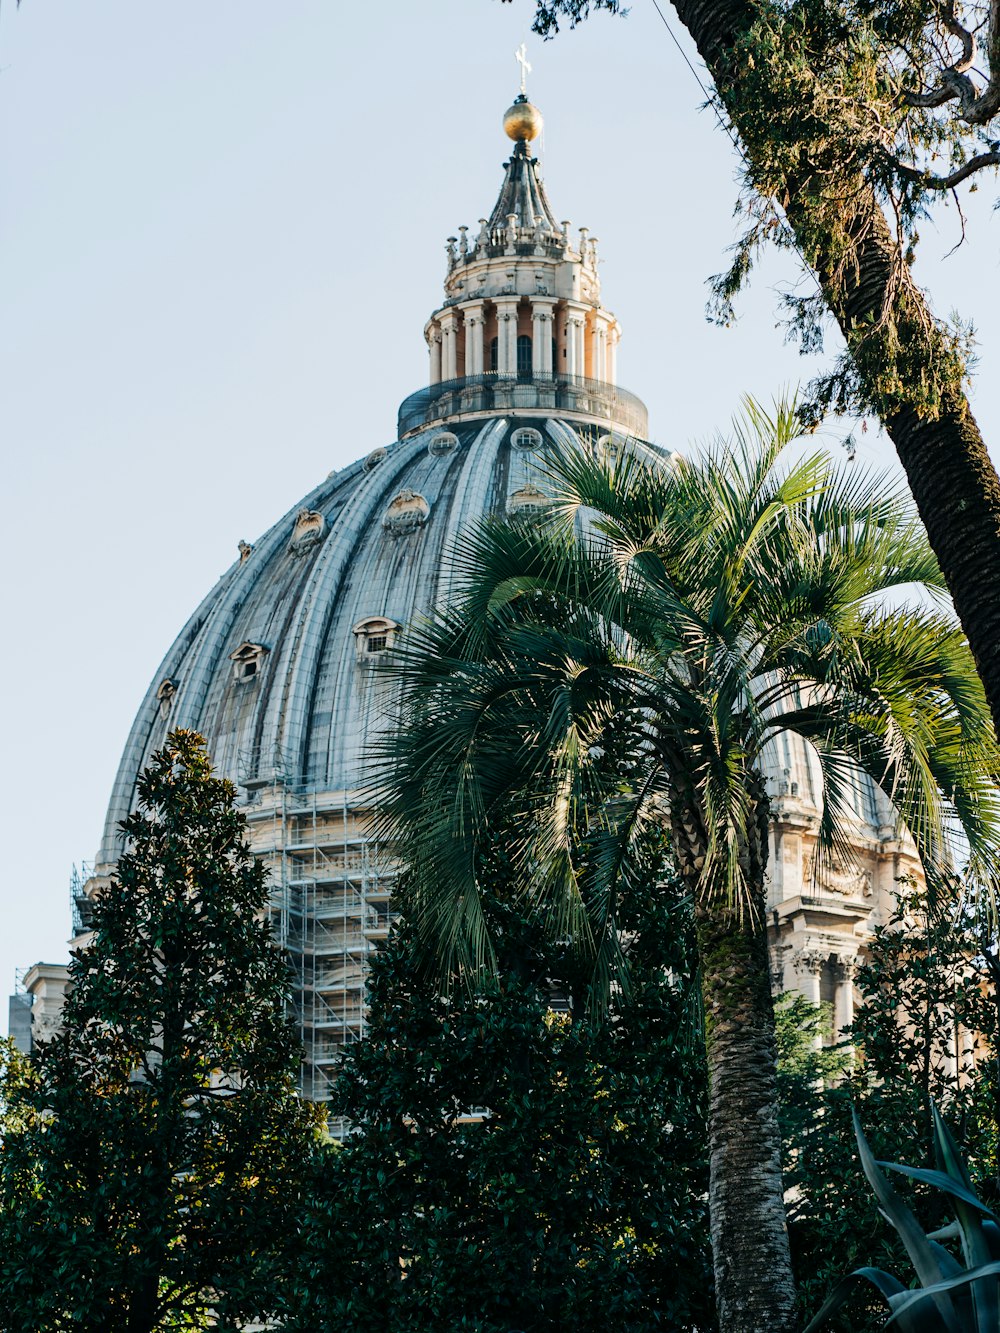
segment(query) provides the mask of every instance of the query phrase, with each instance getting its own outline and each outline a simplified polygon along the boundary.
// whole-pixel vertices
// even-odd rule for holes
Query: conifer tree
[[[413,1333],[602,1332],[714,1328],[706,1201],[705,1072],[699,1047],[691,911],[676,886],[634,897],[623,910],[622,926],[630,935],[629,993],[614,996],[607,1019],[585,1008],[586,979],[566,948],[544,938],[517,902],[492,901],[490,912],[503,952],[497,974],[475,992],[457,982],[448,994],[426,972],[416,933],[405,915],[371,965],[369,1033],[346,1052],[335,1089],[335,1109],[348,1116],[353,1130],[317,1173],[315,1193],[289,1264],[289,1333]]]
[[[74,957],[61,1031],[41,1048],[32,1074],[12,1091],[18,1114],[9,1113],[0,1187],[0,1326],[8,1333],[88,1329],[144,1333],[177,1328],[235,1329],[270,1312],[264,1264],[297,1206],[300,1180],[313,1146],[315,1113],[294,1095],[299,1053],[286,1013],[290,974],[269,933],[266,872],[251,854],[231,783],[214,777],[201,737],[175,730],[140,779],[137,810],[122,825],[125,843],[116,874],[94,903],[92,941]]]

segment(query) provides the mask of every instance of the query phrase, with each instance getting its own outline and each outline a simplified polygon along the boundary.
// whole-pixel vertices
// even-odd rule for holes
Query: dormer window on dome
[[[429,515],[429,504],[423,496],[410,489],[403,489],[397,494],[388,507],[383,518],[382,528],[391,536],[401,536],[414,532],[425,524]]]
[[[511,447],[518,452],[533,452],[542,448],[544,443],[543,437],[537,429],[529,427],[523,427],[514,431],[511,437]]]
[[[254,680],[260,672],[265,658],[269,651],[266,646],[246,641],[229,656],[233,666],[233,677],[235,681],[242,683],[248,683]]]
[[[356,650],[359,661],[371,660],[394,646],[396,637],[401,627],[392,619],[382,616],[372,616],[359,621],[353,628]]]
[[[170,712],[177,692],[178,682],[171,678],[164,678],[158,687],[156,694],[161,719],[166,719]]]
[[[321,540],[325,532],[326,524],[324,517],[320,512],[301,508],[296,516],[290,545],[290,549],[296,554],[305,550],[314,545]]]
[[[377,447],[368,454],[364,460],[362,465],[362,469],[364,473],[370,472],[382,462],[387,456],[388,450],[383,447]]]
[[[510,494],[507,504],[507,512],[509,516],[517,516],[521,517],[538,513],[550,504],[550,497],[530,482]]]
[[[428,453],[434,456],[440,456],[450,454],[458,447],[459,441],[456,434],[446,431],[435,432],[428,443]]]

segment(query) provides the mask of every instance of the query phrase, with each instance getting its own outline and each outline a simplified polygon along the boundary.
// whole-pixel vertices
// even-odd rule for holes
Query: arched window
[[[499,341],[498,337],[494,337],[490,340],[489,349],[489,368],[492,373],[498,371],[499,351]]]
[[[528,335],[518,335],[516,347],[517,375],[519,379],[530,379],[532,372],[532,338]]]

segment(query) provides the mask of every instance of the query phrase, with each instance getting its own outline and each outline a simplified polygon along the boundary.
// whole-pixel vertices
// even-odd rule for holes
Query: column
[[[532,321],[532,370],[535,377],[551,378],[553,370],[552,360],[553,314],[554,301],[534,298],[531,303]]]
[[[820,973],[824,960],[823,954],[813,951],[803,951],[793,960],[798,980],[798,989],[811,1004],[818,1006],[820,1002]],[[822,1044],[822,1037],[817,1033],[813,1043],[818,1050]]]
[[[607,327],[603,320],[595,320],[594,335],[593,376],[597,381],[606,381],[606,349]]]
[[[457,379],[457,337],[458,315],[455,310],[445,310],[440,317],[442,339],[441,362],[441,376],[443,380],[448,381]]]
[[[428,343],[430,363],[429,381],[432,385],[440,382],[442,377],[441,372],[441,333],[439,328],[436,324],[428,327],[425,334]]]
[[[484,374],[484,318],[483,305],[465,306],[463,310],[466,334],[466,359],[465,372],[466,376],[478,376]]]
[[[585,311],[583,307],[579,307],[568,303],[566,314],[566,372],[568,376],[579,377],[584,375],[584,345]]]
[[[609,383],[614,384],[618,383],[617,370],[617,350],[620,339],[620,330],[616,323],[610,327],[607,354],[607,372],[606,377]]]
[[[510,300],[497,300],[498,350],[498,358],[497,371],[503,375],[516,375],[517,298]]]
[[[836,1040],[842,1040],[847,1029],[853,1024],[854,1014],[854,980],[857,963],[856,957],[842,957],[837,959],[836,970],[836,984],[834,1007],[834,1035]]]

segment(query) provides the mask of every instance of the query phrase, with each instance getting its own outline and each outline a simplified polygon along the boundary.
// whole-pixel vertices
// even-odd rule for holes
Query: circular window
[[[458,437],[450,432],[439,432],[432,436],[428,444],[428,452],[432,455],[436,456],[449,454],[459,445]]]
[[[386,458],[388,451],[383,447],[379,447],[369,453],[365,459],[362,466],[365,473],[369,472]]]
[[[511,444],[514,449],[520,452],[528,452],[540,449],[543,444],[543,437],[537,429],[526,427],[515,430],[511,438]]]

